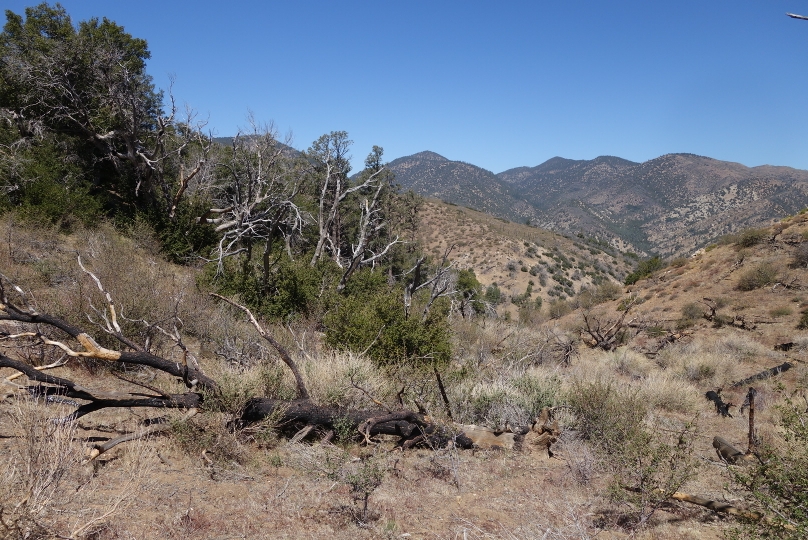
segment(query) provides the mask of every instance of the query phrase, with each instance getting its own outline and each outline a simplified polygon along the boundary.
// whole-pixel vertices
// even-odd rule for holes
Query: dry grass
[[[6,244],[0,248],[2,272],[30,291],[38,307],[78,322],[104,304],[75,265],[74,251],[100,276],[128,318],[175,322],[205,372],[224,383],[221,400],[194,420],[177,426],[172,435],[119,446],[94,467],[81,466],[85,441],[135,429],[144,419],[144,411],[97,412],[69,428],[47,421],[64,413],[53,406],[9,400],[0,404],[0,453],[11,457],[1,464],[0,503],[5,524],[89,538],[269,537],[274,538],[482,538],[719,538],[728,524],[707,511],[676,504],[660,508],[641,531],[624,529],[626,507],[611,500],[607,488],[612,478],[605,456],[574,430],[576,419],[563,407],[556,409],[563,431],[553,459],[534,454],[426,449],[392,453],[392,439],[370,448],[343,441],[338,448],[292,445],[272,435],[272,424],[236,431],[231,423],[250,395],[292,398],[294,385],[287,369],[236,312],[214,303],[195,287],[193,268],[176,268],[160,260],[149,237],[134,242],[104,228],[65,238],[48,231],[33,231],[3,221]],[[786,245],[775,250],[765,243],[744,248],[742,260],[730,245],[675,264],[675,272],[641,281],[629,289],[644,301],[628,317],[636,321],[624,346],[610,353],[588,349],[579,342],[581,318],[578,309],[550,323],[455,318],[455,354],[445,379],[456,420],[498,427],[528,423],[541,405],[563,405],[576,382],[609,381],[639,395],[657,427],[673,430],[694,419],[700,429],[693,446],[694,455],[705,464],[684,491],[742,504],[742,494],[729,489],[710,442],[716,434],[745,449],[746,417],[720,418],[703,392],[721,386],[725,400],[740,404],[746,389],[733,389],[730,384],[788,359],[808,360],[808,336],[796,331],[802,306],[799,291],[767,287],[742,292],[735,288],[740,271],[766,261],[785,269],[793,257]],[[322,404],[369,408],[375,399],[393,407],[403,383],[407,383],[406,404],[415,407],[415,399],[431,413],[443,414],[432,375],[409,371],[385,372],[361,355],[326,351],[315,326],[305,321],[288,328],[271,328],[300,363],[314,400]],[[491,243],[474,263],[480,280],[523,292],[531,275],[524,271],[507,278],[506,261],[547,262],[557,242],[564,251],[573,244],[533,228],[463,219],[466,248],[480,248],[479,237]],[[808,370],[801,365],[772,380],[757,383],[758,428],[761,436],[777,440],[775,406],[781,400],[778,384],[791,391],[808,382]],[[745,328],[698,318],[654,355],[639,345],[673,333],[685,306],[706,298],[720,299],[719,315],[744,318]],[[352,477],[368,459],[381,463],[384,478],[368,495],[368,514],[358,520]],[[98,366],[75,363],[53,373],[113,389],[120,382]],[[171,359],[179,355],[172,342],[132,321],[126,329]],[[566,367],[549,346],[560,340],[573,344],[577,354]],[[323,451],[339,455],[336,473],[320,472]],[[599,304],[604,314],[616,317],[620,296]],[[42,363],[55,354],[36,357],[33,350],[10,350],[3,350]],[[159,377],[150,383],[164,390],[179,391],[176,381]],[[803,221],[789,226],[788,234],[801,235],[808,227]],[[788,270],[808,284],[803,267]],[[774,351],[776,344],[794,342],[788,352]],[[573,246],[568,256],[583,260],[580,249]],[[436,245],[452,240],[449,236],[433,239]]]

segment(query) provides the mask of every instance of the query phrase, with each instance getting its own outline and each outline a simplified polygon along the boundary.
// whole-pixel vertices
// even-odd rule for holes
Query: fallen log
[[[730,464],[735,464],[740,461],[745,462],[750,462],[756,458],[753,454],[745,453],[737,449],[726,440],[719,436],[715,436],[713,440],[713,445],[720,460],[724,461]]]
[[[317,427],[324,432],[349,429],[368,440],[375,436],[386,435],[399,437],[398,446],[405,449],[420,446],[442,447],[452,444],[459,448],[510,449],[517,451],[546,450],[552,457],[551,445],[556,441],[560,430],[556,421],[551,419],[551,409],[545,408],[532,426],[506,431],[499,431],[476,425],[453,424],[445,425],[437,424],[428,416],[405,410],[391,413],[383,410],[360,410],[320,406],[306,399],[287,401],[264,398],[256,398],[249,401],[241,417],[242,425],[273,418],[282,432],[292,435],[309,426]]]
[[[681,492],[674,492],[669,498],[679,501],[694,504],[707,508],[716,512],[728,514],[745,520],[765,523],[768,526],[780,528],[790,531],[796,531],[795,527],[788,523],[780,523],[765,515],[759,512],[741,509],[727,503],[720,502],[689,494]]]
[[[730,504],[717,501],[681,492],[675,492],[669,497],[675,500],[698,505],[714,511],[731,515],[754,521],[760,521],[764,517],[761,513],[740,509]]]
[[[780,374],[794,367],[794,364],[785,361],[783,364],[770,368],[732,384],[731,387],[736,388],[748,385],[753,382],[767,379]]]

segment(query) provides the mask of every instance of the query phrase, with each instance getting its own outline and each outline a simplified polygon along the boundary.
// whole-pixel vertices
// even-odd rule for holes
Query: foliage
[[[696,321],[704,316],[704,311],[701,305],[693,301],[682,306],[680,319],[677,322],[677,327],[681,329],[690,327],[694,325]]]
[[[331,346],[359,352],[364,351],[380,365],[393,365],[403,362],[418,365],[446,364],[451,356],[451,333],[447,318],[449,307],[448,302],[440,301],[433,305],[424,319],[414,316],[407,317],[402,300],[403,292],[400,286],[388,287],[385,276],[377,272],[366,270],[359,273],[324,319],[326,342]]]
[[[808,268],[808,243],[805,242],[798,245],[794,251],[792,256],[792,260],[790,266],[794,268]]]
[[[0,40],[0,99],[6,117],[16,129],[20,143],[35,143],[44,139],[45,144],[61,143],[57,148],[85,171],[85,180],[91,180],[99,188],[93,193],[110,209],[126,210],[120,203],[133,201],[138,177],[144,181],[153,169],[143,158],[148,152],[144,147],[156,129],[163,96],[154,89],[151,78],[144,69],[150,54],[145,41],[131,36],[122,27],[107,19],[89,19],[75,27],[63,7],[43,4],[25,10],[25,18],[8,10]],[[23,183],[17,186],[24,191],[28,187]]]
[[[616,283],[606,282],[592,289],[588,288],[581,290],[576,299],[579,306],[585,309],[590,309],[596,305],[619,298],[622,292],[622,287]]]
[[[502,294],[501,290],[496,283],[494,283],[487,288],[484,295],[484,300],[494,306],[500,303],[502,299]]]
[[[482,293],[482,286],[477,279],[473,269],[463,269],[458,272],[456,287],[460,297],[460,310],[465,316],[468,306],[472,309],[474,313],[480,314],[486,311]]]
[[[676,436],[659,428],[658,423],[647,423],[650,407],[649,401],[639,390],[620,387],[610,381],[599,380],[592,382],[577,381],[569,392],[567,398],[577,420],[577,426],[582,436],[602,452],[607,467],[612,473],[611,495],[615,500],[630,503],[630,509],[624,517],[627,525],[638,528],[644,526],[656,510],[666,503],[667,499],[697,472],[698,462],[693,455],[693,446],[696,436],[693,424],[686,424],[673,431]]]
[[[772,441],[759,448],[759,460],[753,468],[729,469],[732,479],[746,491],[754,502],[756,507],[765,513],[766,519],[748,524],[747,529],[757,538],[800,539],[808,537],[808,413],[804,407],[786,397],[784,404],[777,407],[780,417],[780,426],[782,430],[782,440],[777,444]]]
[[[635,283],[641,279],[648,277],[654,272],[664,267],[664,263],[659,256],[655,256],[639,262],[636,269],[625,278],[625,284],[630,285]]]
[[[555,299],[550,301],[548,305],[548,316],[552,319],[557,319],[562,317],[572,312],[572,307],[568,301],[559,299]]]
[[[777,267],[767,262],[763,262],[745,271],[740,276],[736,288],[742,291],[749,291],[766,286],[777,281],[779,274]]]
[[[764,229],[758,229],[750,228],[740,232],[735,240],[736,245],[742,248],[751,247],[760,243],[766,238],[768,232]]]

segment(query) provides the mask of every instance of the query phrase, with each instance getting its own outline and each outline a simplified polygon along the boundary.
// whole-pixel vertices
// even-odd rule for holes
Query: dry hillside
[[[555,406],[561,432],[552,457],[543,452],[425,448],[401,452],[390,439],[366,445],[345,434],[334,443],[320,443],[322,432],[295,443],[279,435],[273,422],[239,427],[231,423],[249,395],[287,395],[294,383],[273,350],[266,348],[240,313],[216,303],[195,284],[195,269],[169,265],[160,258],[146,231],[135,231],[131,240],[105,227],[68,236],[1,221],[0,271],[38,310],[82,323],[102,323],[104,299],[76,263],[77,252],[106,285],[127,322],[123,329],[137,341],[147,335],[144,320],[155,325],[179,315],[178,330],[206,373],[221,381],[226,400],[188,420],[182,411],[123,409],[100,411],[67,425],[51,422],[71,410],[70,403],[34,401],[18,388],[27,384],[10,369],[0,369],[0,456],[0,537],[126,539],[163,538],[421,538],[426,539],[721,538],[740,522],[701,507],[671,501],[663,504],[638,528],[626,520],[642,509],[614,498],[609,486],[621,470],[585,434],[586,419],[572,413],[577,391],[609,385],[649,406],[643,425],[662,441],[685,430],[693,447],[683,491],[744,508],[752,504],[747,494],[734,485],[711,445],[717,434],[745,451],[747,418],[731,408],[732,417],[719,416],[703,393],[722,387],[724,400],[739,405],[747,388],[732,383],[789,361],[794,367],[778,376],[755,382],[759,438],[778,444],[776,405],[808,381],[808,330],[798,329],[808,304],[807,216],[799,214],[758,235],[717,246],[671,265],[621,292],[619,299],[579,307],[567,315],[543,322],[453,316],[455,351],[446,387],[457,421],[499,427],[523,423],[530,404],[545,399]],[[455,243],[457,265],[473,267],[483,284],[497,283],[511,294],[525,291],[531,270],[507,271],[507,264],[550,266],[552,253],[561,253],[572,263],[600,264],[618,280],[629,270],[627,262],[604,253],[590,254],[586,246],[544,231],[480,217],[461,207],[427,204],[423,233],[436,253]],[[375,407],[370,398],[395,408],[399,381],[361,355],[327,351],[317,328],[301,321],[270,328],[300,362],[314,402],[356,408]],[[130,371],[98,361],[73,359],[48,373],[72,378],[91,388],[114,388],[126,378],[166,393],[182,386],[147,369]],[[5,323],[1,353],[41,366],[62,357],[60,350],[11,339],[21,328]],[[119,445],[93,462],[83,462],[89,445],[166,421],[171,428],[152,437]],[[605,329],[624,315],[619,346],[609,351],[590,347],[583,316]],[[423,407],[440,419],[440,403],[428,380],[411,373]],[[155,333],[152,350],[180,362],[181,354],[170,339]],[[570,346],[566,364],[555,347],[559,342]],[[94,325],[96,338],[103,341],[105,332]],[[364,513],[361,493],[369,493]],[[590,283],[582,276],[574,288]]]

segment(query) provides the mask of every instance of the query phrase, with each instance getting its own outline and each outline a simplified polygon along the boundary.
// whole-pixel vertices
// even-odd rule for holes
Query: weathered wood
[[[59,420],[61,422],[70,422],[90,413],[106,408],[126,407],[189,408],[199,407],[202,403],[203,399],[202,395],[197,393],[152,395],[102,391],[84,387],[69,380],[44,373],[31,366],[0,354],[0,367],[8,367],[23,373],[30,380],[44,384],[26,387],[27,392],[34,396],[59,396],[87,401],[66,417]]]
[[[785,361],[783,364],[770,368],[732,384],[731,387],[736,388],[749,385],[750,383],[767,379],[780,374],[794,367],[794,364]]]
[[[550,446],[556,441],[559,431],[557,421],[551,420],[550,409],[544,409],[531,427],[518,428],[512,431],[499,431],[475,425],[452,424],[447,426],[436,424],[427,416],[407,410],[391,413],[381,410],[359,410],[319,406],[308,400],[283,401],[257,397],[249,402],[241,418],[242,423],[257,422],[267,418],[274,417],[281,430],[292,434],[307,426],[316,426],[325,432],[337,429],[352,429],[367,439],[379,435],[399,436],[399,445],[408,448],[418,445],[445,446],[450,443],[465,449],[471,448],[527,450],[547,450],[552,457]]]
[[[714,511],[731,515],[755,521],[761,520],[764,516],[757,512],[740,509],[730,504],[721,502],[681,492],[675,492],[669,497],[675,500],[698,505]]]
[[[753,459],[753,456],[744,453],[733,446],[726,440],[719,436],[715,436],[713,440],[713,446],[716,450],[718,457],[723,461],[725,461],[730,464],[735,464],[740,461],[747,461]]]

